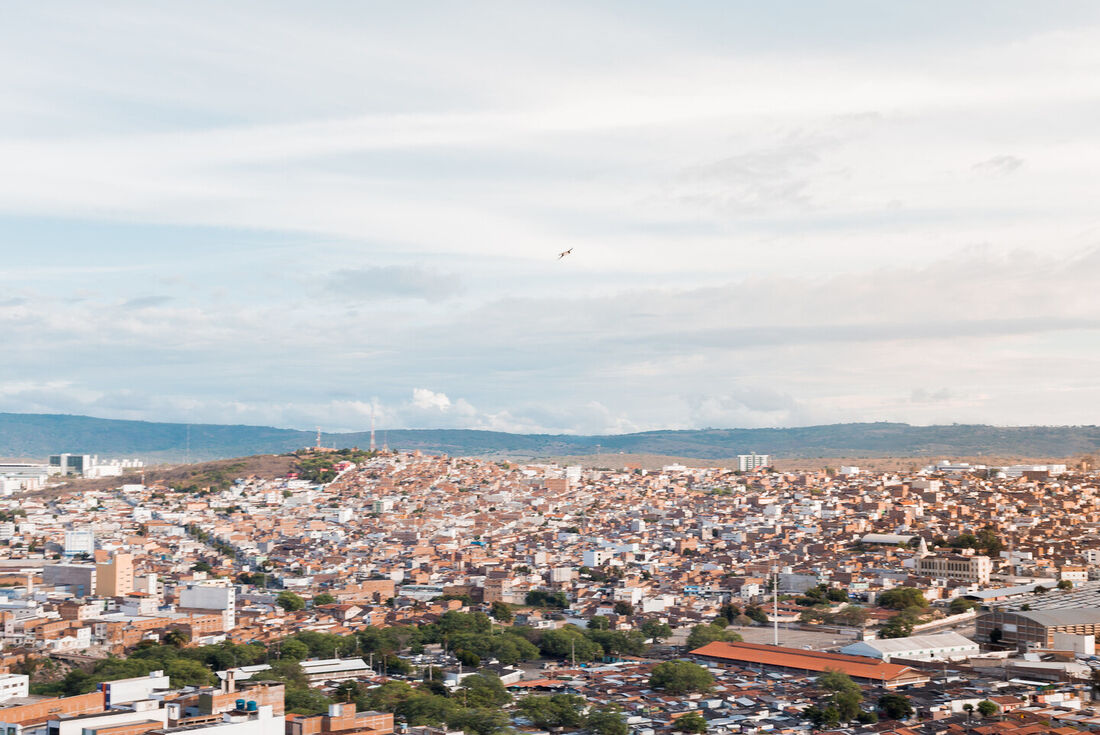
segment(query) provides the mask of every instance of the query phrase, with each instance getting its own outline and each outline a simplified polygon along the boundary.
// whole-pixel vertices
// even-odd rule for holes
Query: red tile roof
[[[919,675],[916,670],[902,665],[886,663],[864,657],[846,655],[767,645],[744,643],[731,643],[715,641],[692,651],[692,655],[742,663],[769,665],[799,670],[824,672],[828,670],[835,670],[856,678],[878,681],[891,681],[912,675]]]

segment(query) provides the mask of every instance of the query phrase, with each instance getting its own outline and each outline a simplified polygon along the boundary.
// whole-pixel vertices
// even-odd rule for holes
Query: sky
[[[518,432],[617,433],[667,428],[791,426],[861,421],[1095,424],[1100,381],[1100,3],[1084,2],[597,2],[120,2],[11,3],[0,14],[0,411],[64,413],[160,421],[258,424],[333,431],[381,428],[476,428]]]

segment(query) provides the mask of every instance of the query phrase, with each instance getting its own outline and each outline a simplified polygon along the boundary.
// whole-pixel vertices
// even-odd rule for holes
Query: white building
[[[65,532],[63,555],[69,557],[84,554],[92,555],[95,550],[95,537],[93,532],[89,530],[74,530]]]
[[[179,591],[177,610],[181,612],[206,613],[218,612],[222,614],[226,632],[235,628],[235,605],[236,589],[227,582],[217,581],[204,581],[188,585]]]
[[[857,641],[839,650],[842,654],[872,657],[888,662],[893,658],[898,658],[928,661],[950,661],[978,655],[980,651],[978,644],[954,632],[889,639]]]
[[[743,472],[753,470],[762,467],[770,466],[770,455],[759,455],[754,452],[747,454],[738,455],[738,469]]]
[[[26,697],[29,695],[29,676],[21,674],[0,674],[0,702],[6,701],[13,698]]]

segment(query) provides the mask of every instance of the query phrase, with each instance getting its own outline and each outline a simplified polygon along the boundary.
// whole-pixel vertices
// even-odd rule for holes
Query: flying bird
[[[573,252],[573,248],[571,248],[567,250],[562,252],[558,255],[559,260],[572,253]]]

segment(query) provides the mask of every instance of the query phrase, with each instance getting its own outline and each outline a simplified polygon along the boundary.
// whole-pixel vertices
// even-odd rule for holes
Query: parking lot
[[[828,632],[779,628],[779,645],[799,648],[809,647],[814,650],[836,650],[856,640],[854,636]],[[745,642],[763,644],[772,644],[774,639],[773,629],[769,627],[738,627],[733,628],[744,638]]]

